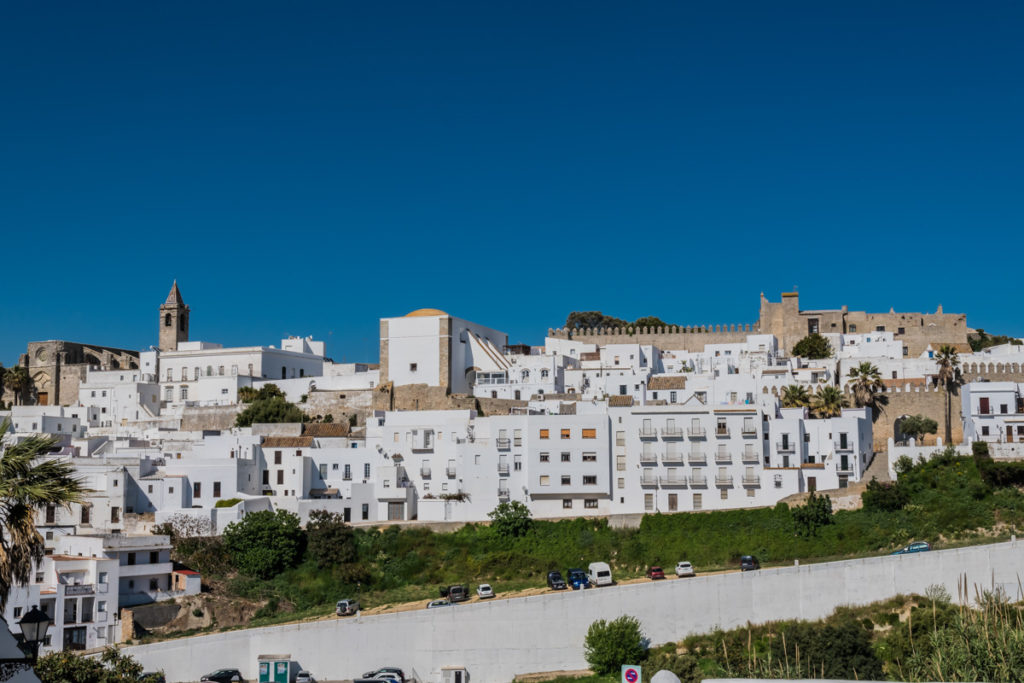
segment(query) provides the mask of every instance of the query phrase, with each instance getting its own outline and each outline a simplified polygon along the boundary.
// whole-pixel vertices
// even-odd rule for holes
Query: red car
[[[646,575],[648,578],[653,580],[660,579],[664,579],[665,575],[663,569],[659,566],[653,566],[648,569]]]

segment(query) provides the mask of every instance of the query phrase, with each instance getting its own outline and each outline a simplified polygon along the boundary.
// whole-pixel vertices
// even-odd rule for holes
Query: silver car
[[[304,670],[300,670],[296,676],[295,683],[317,683],[316,679],[313,676],[310,672]]]
[[[681,561],[677,563],[675,570],[677,577],[691,577],[695,576],[695,572],[690,562],[686,561]]]
[[[479,585],[476,591],[479,598],[482,599],[492,598],[496,596],[492,588],[489,584],[484,583]]]

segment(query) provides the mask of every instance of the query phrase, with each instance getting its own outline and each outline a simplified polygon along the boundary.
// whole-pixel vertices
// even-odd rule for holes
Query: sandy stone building
[[[85,380],[87,371],[90,367],[101,370],[132,369],[138,368],[139,353],[135,351],[59,340],[29,342],[27,352],[20,357],[18,365],[27,368],[32,384],[25,398],[25,403],[43,405],[72,405],[78,402],[79,384]],[[5,388],[3,399],[6,403],[13,400],[13,393]]]

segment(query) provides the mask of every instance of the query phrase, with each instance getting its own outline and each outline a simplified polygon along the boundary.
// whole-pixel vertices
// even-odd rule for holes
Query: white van
[[[606,562],[594,562],[589,564],[588,571],[588,578],[592,586],[601,586],[612,585],[613,582],[610,567]]]

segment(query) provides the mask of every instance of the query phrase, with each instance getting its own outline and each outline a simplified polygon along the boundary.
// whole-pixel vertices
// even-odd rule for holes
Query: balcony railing
[[[703,452],[692,452],[687,455],[688,462],[691,466],[694,465],[705,465],[707,461],[706,456]]]
[[[717,427],[715,431],[716,437],[730,437],[730,427]]]
[[[678,487],[687,485],[687,477],[683,475],[671,473],[667,475],[661,475],[659,479],[662,486],[671,486]]]
[[[679,452],[665,452],[662,457],[662,462],[667,464],[670,463],[680,463],[680,464],[684,462],[684,455]]]
[[[707,479],[705,474],[701,473],[693,473],[689,479],[689,483],[691,487],[707,487]]]
[[[744,475],[742,478],[743,485],[750,487],[760,487],[760,476],[756,475]]]
[[[751,425],[744,425],[742,428],[742,435],[745,437],[756,436],[757,430],[755,426]]]
[[[683,437],[683,432],[682,428],[676,427],[666,427],[661,430],[662,438],[667,439],[678,439]]]
[[[690,438],[704,438],[706,435],[706,429],[702,427],[691,427],[687,429],[687,433]]]
[[[642,472],[641,483],[642,486],[656,486],[658,482],[658,478],[653,470],[645,470]]]
[[[509,474],[509,465],[504,463],[498,463],[498,471],[500,475],[505,475]]]
[[[715,462],[719,464],[732,464],[732,457],[731,453],[727,452],[716,452],[715,457]]]
[[[646,464],[650,464],[657,463],[657,454],[652,452],[647,452],[645,453],[641,453],[640,458],[640,462]]]
[[[509,450],[511,446],[511,439],[503,437],[499,437],[496,440],[497,449],[502,450]]]
[[[835,447],[836,452],[852,452],[854,449],[852,443],[848,442],[846,445],[837,444]]]
[[[795,442],[781,442],[781,441],[776,444],[778,453],[794,453],[796,449]]]
[[[431,468],[428,466],[421,466],[420,471],[422,478],[431,478]],[[350,479],[352,477],[346,477],[346,479]]]
[[[505,488],[498,488],[498,495],[499,501],[503,502],[507,502],[510,498],[510,493],[509,489]]]
[[[453,466],[450,466],[446,467],[446,473],[448,478],[455,478],[456,476],[456,468]]]
[[[640,428],[639,433],[639,437],[642,439],[652,439],[657,438],[657,431],[652,428]]]
[[[732,486],[733,482],[733,475],[716,475],[715,480],[716,486]]]
[[[758,463],[760,459],[760,455],[756,452],[752,451],[744,451],[741,457],[743,463],[751,464]]]

